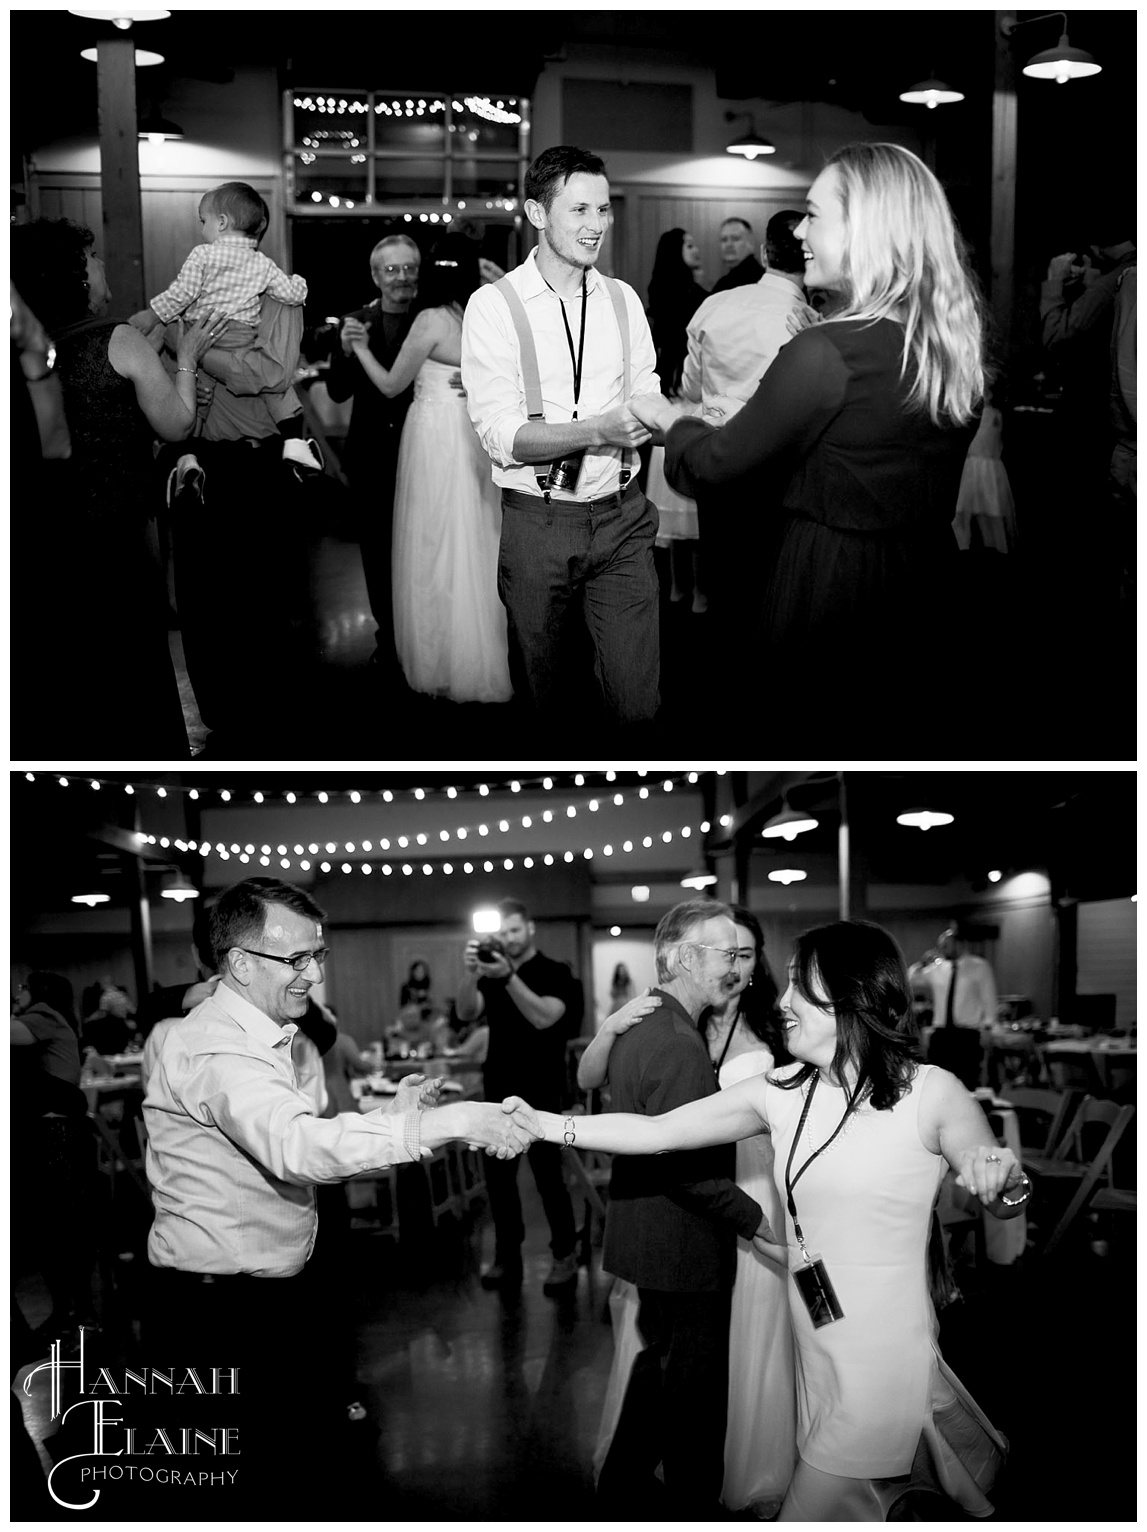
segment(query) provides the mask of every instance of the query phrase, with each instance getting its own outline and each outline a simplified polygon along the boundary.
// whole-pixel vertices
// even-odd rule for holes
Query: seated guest
[[[177,341],[174,373],[170,376],[147,341],[128,323],[104,317],[112,301],[92,231],[65,220],[41,219],[12,228],[12,276],[23,298],[45,327],[55,348],[71,447],[67,465],[67,491],[36,515],[20,517],[14,527],[13,566],[37,575],[13,583],[13,632],[37,641],[23,644],[13,672],[13,716],[35,721],[37,754],[59,758],[188,759],[190,751],[167,635],[167,602],[163,579],[149,552],[148,527],[160,495],[153,454],[153,440],[183,441],[196,421],[195,369],[216,333],[211,315],[183,328]],[[51,583],[51,622],[44,621],[44,580]],[[67,697],[66,706],[46,707],[46,697]],[[134,699],[129,707],[111,704],[121,696]]]
[[[101,993],[98,1010],[83,1020],[80,1038],[84,1047],[94,1049],[96,1053],[106,1057],[124,1052],[135,1039],[136,1033],[131,1021],[134,1011],[129,997],[118,985],[107,985]]]

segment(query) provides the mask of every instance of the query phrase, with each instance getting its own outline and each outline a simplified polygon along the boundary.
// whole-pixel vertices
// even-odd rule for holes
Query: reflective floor
[[[311,1423],[315,1399],[306,1382],[342,1313],[301,1314],[297,1334],[289,1338],[300,1358],[299,1394],[283,1404],[284,1468],[312,1490],[299,1516],[336,1522],[521,1520],[568,1523],[594,1520],[591,1461],[611,1356],[607,1278],[600,1273],[599,1250],[567,1299],[545,1298],[541,1288],[549,1263],[545,1223],[528,1170],[522,1174],[526,1220],[525,1280],[519,1297],[482,1290],[477,1271],[492,1254],[492,1228],[480,1209],[473,1224],[446,1217],[402,1248],[376,1235],[355,1231],[344,1280],[347,1309],[357,1313],[357,1389],[368,1418],[343,1429],[339,1441],[313,1462]],[[1010,1463],[993,1496],[999,1522],[1129,1520],[1135,1516],[1133,1362],[1135,1294],[1133,1218],[1117,1218],[1099,1250],[1082,1237],[1060,1260],[963,1274],[964,1299],[943,1312],[940,1344],[946,1360],[1011,1445]],[[33,1520],[61,1517],[45,1496],[29,1438],[42,1441],[44,1464],[64,1450],[48,1432],[46,1375],[13,1412],[13,1515]],[[103,1355],[115,1362],[117,1322],[131,1329],[132,1267],[141,1261],[136,1221],[136,1262],[109,1256],[117,1291],[104,1297]],[[34,1274],[17,1262],[14,1298],[28,1324],[42,1321],[47,1302]],[[196,1519],[198,1514],[171,1501],[170,1519]],[[30,1360],[16,1349],[12,1368]]]

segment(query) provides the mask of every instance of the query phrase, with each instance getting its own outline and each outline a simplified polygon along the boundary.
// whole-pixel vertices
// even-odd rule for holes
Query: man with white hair
[[[614,1436],[597,1485],[603,1512],[621,1519],[651,1519],[658,1509],[679,1519],[712,1519],[719,1514],[728,1390],[728,1331],[737,1237],[772,1236],[759,1204],[736,1185],[734,1145],[654,1156],[617,1156],[611,1178],[602,1263],[605,1270],[637,1285],[640,1302],[638,1327],[645,1346],[635,1362]],[[654,936],[660,1007],[618,1038],[610,1057],[611,1110],[656,1115],[717,1092],[717,1080],[697,1024],[705,1008],[722,1003],[736,983],[737,935],[730,909],[717,901],[699,897],[677,905],[662,918]],[[654,1471],[663,1464],[665,1503],[658,1507]]]

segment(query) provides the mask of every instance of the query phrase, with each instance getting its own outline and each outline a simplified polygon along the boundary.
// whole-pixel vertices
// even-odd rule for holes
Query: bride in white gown
[[[728,1509],[768,1520],[776,1516],[796,1466],[796,1409],[793,1349],[785,1274],[739,1239],[730,1324],[730,1370],[722,1504]],[[777,993],[765,961],[763,935],[757,919],[744,908],[733,907],[739,955],[737,985],[723,1014],[710,1014],[705,1036],[721,1089],[774,1068],[774,1054],[765,1037],[780,1031],[768,1025]],[[643,1343],[637,1328],[638,1292],[632,1284],[618,1280],[610,1297],[615,1349],[594,1458],[595,1477],[605,1459],[621,1407],[633,1362]],[[763,1132],[736,1145],[736,1183],[756,1199],[773,1226],[783,1223],[784,1212],[773,1177],[773,1150],[770,1136]],[[607,1020],[579,1063],[578,1085],[587,1090],[604,1083],[613,1041],[652,1008],[641,995]]]
[[[506,702],[512,694],[508,668],[505,610],[497,593],[497,563],[501,524],[500,493],[492,481],[489,461],[471,425],[459,376],[462,318],[465,302],[481,281],[474,244],[463,236],[445,236],[436,245],[420,282],[419,310],[392,369],[383,368],[370,353],[364,340],[353,348],[370,380],[388,397],[401,392],[414,380],[414,396],[403,427],[396,478],[392,559],[393,602],[396,651],[408,684],[415,691],[460,702]]]

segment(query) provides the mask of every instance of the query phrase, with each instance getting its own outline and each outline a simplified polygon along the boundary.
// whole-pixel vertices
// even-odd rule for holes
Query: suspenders
[[[521,367],[529,421],[545,421],[536,348],[524,303],[506,275],[493,284],[506,301],[519,341]],[[602,279],[612,303],[621,338],[623,359],[623,398],[629,398],[631,379],[631,339],[624,295],[620,285],[615,279],[603,275]],[[632,473],[625,465],[625,452],[623,448],[620,484],[624,490]],[[547,474],[536,475],[540,489],[544,492]]]

